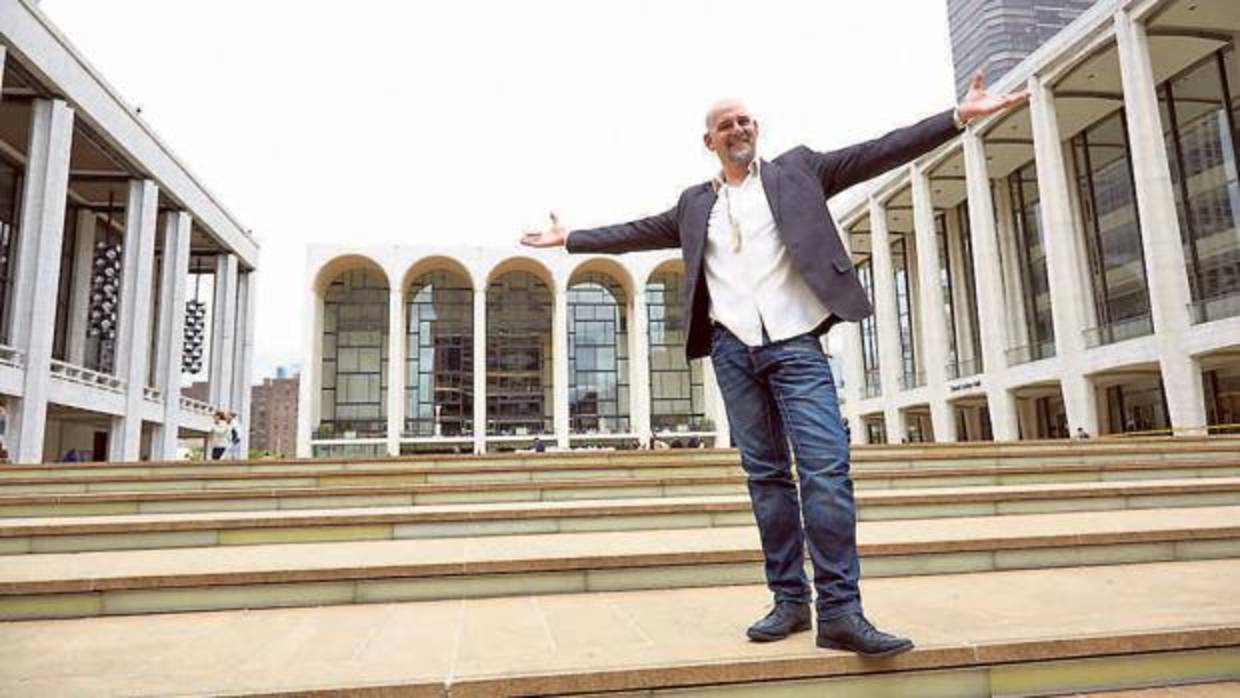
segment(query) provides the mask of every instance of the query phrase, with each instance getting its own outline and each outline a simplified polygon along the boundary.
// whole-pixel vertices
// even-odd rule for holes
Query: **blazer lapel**
[[[771,212],[777,226],[781,224],[780,189],[781,169],[777,164],[762,159],[759,173]]]
[[[715,204],[717,197],[710,184],[701,185],[699,192],[689,203],[681,233],[687,273],[694,274],[701,267],[708,230],[710,214]]]

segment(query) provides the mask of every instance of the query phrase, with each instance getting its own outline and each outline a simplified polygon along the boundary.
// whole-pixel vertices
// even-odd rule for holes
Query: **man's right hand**
[[[569,230],[561,224],[556,214],[553,211],[550,215],[550,226],[542,230],[526,230],[521,239],[521,243],[528,246],[541,248],[562,246],[566,244]]]

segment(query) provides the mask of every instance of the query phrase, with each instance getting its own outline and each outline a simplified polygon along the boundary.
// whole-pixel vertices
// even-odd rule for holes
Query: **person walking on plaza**
[[[228,459],[240,459],[244,456],[241,452],[241,427],[238,414],[231,410],[227,412],[228,436],[227,453]]]
[[[1025,100],[1025,93],[997,97],[986,92],[980,72],[958,107],[871,141],[829,152],[817,152],[801,145],[771,160],[757,158],[758,122],[740,101],[720,101],[708,110],[703,144],[718,157],[722,170],[711,180],[685,190],[674,207],[658,215],[617,225],[570,231],[553,213],[549,227],[524,234],[522,243],[540,248],[565,246],[570,253],[621,253],[680,247],[685,265],[684,301],[689,323],[686,351],[690,359],[710,355],[727,411],[732,439],[740,453],[765,558],[765,574],[775,602],[771,612],[748,629],[748,637],[758,642],[778,640],[811,628],[811,592],[802,558],[806,544],[813,564],[819,646],[883,657],[913,649],[912,641],[877,630],[863,615],[856,544],[856,516],[848,446],[830,368],[819,337],[838,321],[860,321],[873,311],[828,211],[826,199],[947,143],[972,119],[1002,111]],[[796,457],[800,491],[791,474],[789,440]]]
[[[229,436],[231,431],[226,410],[216,410],[209,436],[209,456],[211,460],[221,460],[229,447]]]

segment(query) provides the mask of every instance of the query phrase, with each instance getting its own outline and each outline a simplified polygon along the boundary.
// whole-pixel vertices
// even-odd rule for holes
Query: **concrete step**
[[[29,696],[271,695],[447,697],[590,694],[681,697],[762,695],[907,698],[1056,695],[1240,679],[1240,599],[1235,592],[1240,559],[877,579],[862,582],[868,615],[881,627],[911,636],[919,646],[914,652],[883,661],[863,661],[847,653],[816,649],[811,632],[762,646],[745,641],[744,628],[767,611],[770,595],[759,585],[362,605],[0,623],[0,695]]]
[[[132,482],[65,485],[106,491],[9,493],[0,496],[0,518],[95,515],[124,515],[153,513],[408,506],[497,502],[738,495],[746,491],[742,474],[713,476],[591,478],[558,480],[518,479],[507,481],[360,484],[328,483],[312,477],[296,485],[278,480],[199,480],[176,483],[176,490],[166,483],[152,483],[150,490],[142,491]],[[988,466],[926,470],[902,469],[855,471],[852,478],[858,491],[901,489],[1125,481],[1163,479],[1240,477],[1240,464],[1233,459],[1177,463],[1157,461],[1137,463]]]
[[[751,526],[753,522],[748,495],[723,496],[391,507],[237,513],[228,512],[13,519],[0,521],[0,555],[220,546],[364,540],[384,540],[574,532]],[[863,490],[857,494],[859,520],[870,521],[1085,511],[1240,505],[1240,478],[1217,478],[905,490]]]
[[[12,471],[0,480],[0,496],[20,494],[60,494],[101,492],[313,487],[380,485],[528,482],[579,480],[617,480],[639,478],[742,476],[742,468],[732,459],[716,461],[673,461],[626,465],[599,463],[588,465],[529,464],[518,466],[390,466],[377,469],[351,468],[347,470],[294,470],[250,471],[207,469],[187,472],[162,471],[146,474],[97,473],[82,469],[60,472],[48,469],[40,475],[16,477]],[[1201,466],[1226,471],[1230,466],[1233,474],[1240,475],[1240,452],[1231,457],[1196,461],[1138,460],[1117,459],[1090,463],[1065,463],[1053,458],[1046,462],[1008,462],[949,467],[941,464],[900,464],[880,469],[877,462],[853,471],[872,480],[888,475],[929,478],[940,477],[950,478],[971,473],[1038,474],[1053,470],[1057,472],[1143,471],[1148,475]]]
[[[757,583],[762,579],[761,556],[755,528],[738,527],[281,545],[6,556],[0,566],[0,620],[138,614],[174,611],[365,603]],[[858,525],[859,548],[866,577],[881,577],[1240,557],[1240,506],[1200,508],[865,522]]]
[[[661,468],[701,464],[709,466],[737,466],[739,462],[735,449],[686,449],[667,451],[597,451],[564,453],[394,457],[341,459],[268,459],[225,461],[181,461],[125,463],[64,463],[40,465],[0,465],[0,481],[72,477],[87,475],[138,476],[173,475],[276,473],[295,474],[397,471],[408,474],[460,474],[480,472],[579,470],[586,471]],[[853,469],[944,468],[1012,465],[1088,463],[1123,461],[1166,461],[1235,460],[1240,450],[1240,437],[1213,437],[1201,440],[1054,442],[1032,442],[961,444],[932,444],[852,448]]]

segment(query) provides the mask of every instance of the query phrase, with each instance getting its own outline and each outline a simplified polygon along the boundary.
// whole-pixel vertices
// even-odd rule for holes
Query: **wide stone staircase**
[[[879,662],[814,647],[812,632],[764,646],[747,642],[743,630],[769,608],[757,537],[736,452],[707,450],[329,460],[0,465],[0,695],[350,695],[383,696],[558,695],[999,696],[1062,695],[1175,685],[1175,695],[1239,695],[1240,677],[1240,438],[857,447],[853,455],[866,612],[879,626],[915,638],[917,651]]]

